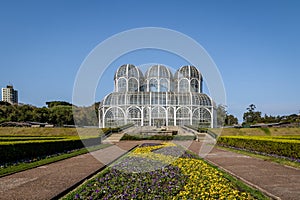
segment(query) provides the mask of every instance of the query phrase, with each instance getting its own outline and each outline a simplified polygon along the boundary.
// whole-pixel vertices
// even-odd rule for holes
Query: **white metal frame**
[[[99,127],[110,127],[123,125],[131,122],[137,126],[174,126],[191,125],[209,127],[214,127],[216,115],[214,103],[210,97],[202,92],[202,77],[198,69],[193,66],[182,66],[173,76],[169,69],[162,65],[155,65],[150,67],[146,72],[144,77],[142,72],[138,68],[133,65],[127,64],[120,67],[115,74],[114,79],[115,91],[107,95],[100,104],[99,109]]]

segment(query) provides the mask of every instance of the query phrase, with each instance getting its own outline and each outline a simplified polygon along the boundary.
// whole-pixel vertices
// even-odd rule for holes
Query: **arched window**
[[[177,120],[176,124],[181,126],[184,125],[189,125],[190,123],[190,110],[186,107],[182,107],[178,109],[176,113],[176,122]]]
[[[167,79],[161,79],[160,82],[160,92],[168,92],[169,90],[169,84],[167,83],[169,83]]]
[[[191,87],[191,92],[199,92],[199,84],[198,80],[194,79],[192,79],[191,81],[191,85],[190,89]]]
[[[151,117],[151,124],[152,126],[156,126],[160,127],[161,126],[165,126],[166,124],[166,115],[167,115],[166,111],[163,107],[159,106],[152,108]]]
[[[133,107],[128,108],[127,113],[127,123],[133,123],[139,126],[141,125],[141,110],[137,107],[133,106]]]
[[[183,79],[179,81],[179,91],[177,92],[188,92],[189,90],[189,83],[187,79]]]
[[[158,92],[158,81],[155,79],[150,79],[149,84],[149,91],[152,92]]]
[[[138,81],[134,78],[130,78],[128,81],[128,91],[138,91],[139,90],[138,85]]]
[[[197,109],[193,112],[192,121],[192,125],[198,127],[210,127],[211,121],[211,114],[207,109],[203,108],[199,108]]]
[[[127,89],[127,83],[125,78],[120,78],[118,81],[118,92],[125,92]]]
[[[105,119],[105,127],[114,127],[121,126],[125,124],[125,118],[124,113],[122,109],[117,107],[110,107],[106,112],[104,117]]]

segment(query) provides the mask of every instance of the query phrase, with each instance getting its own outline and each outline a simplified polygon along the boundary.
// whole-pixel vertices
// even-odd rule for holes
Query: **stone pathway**
[[[114,160],[133,147],[137,144],[131,143],[126,143],[128,144],[115,145],[90,153],[81,155],[71,158],[21,172],[10,175],[0,178],[0,199],[7,200],[18,199],[22,200],[43,199],[50,199],[54,198],[58,195],[97,171],[106,164],[107,164]],[[98,159],[98,158],[100,158],[100,163]]]
[[[269,194],[280,199],[300,199],[300,169],[298,169],[259,159],[235,153],[215,148],[207,157],[207,160],[231,173],[244,181],[249,184],[255,186],[259,189]]]
[[[296,200],[300,199],[300,169],[294,168],[287,166],[282,165],[272,162],[232,152],[217,148],[213,148],[211,152],[205,157],[206,160],[250,185],[262,191],[270,196],[275,199],[279,199]],[[197,144],[197,142],[195,142],[188,148],[196,153],[198,153],[201,145]]]

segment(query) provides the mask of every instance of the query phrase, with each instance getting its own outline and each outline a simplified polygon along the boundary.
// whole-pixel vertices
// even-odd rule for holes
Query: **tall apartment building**
[[[14,89],[12,85],[7,85],[7,87],[6,88],[2,88],[2,101],[3,101],[13,104],[18,104],[18,91]]]

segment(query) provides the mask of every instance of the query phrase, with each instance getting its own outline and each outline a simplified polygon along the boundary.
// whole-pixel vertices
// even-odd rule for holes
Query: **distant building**
[[[12,85],[7,85],[7,87],[6,88],[2,88],[2,101],[7,102],[11,104],[18,104],[18,91],[14,89]]]

